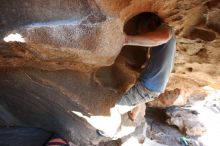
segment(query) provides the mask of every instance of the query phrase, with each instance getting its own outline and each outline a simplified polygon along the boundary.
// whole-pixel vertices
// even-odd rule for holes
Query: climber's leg
[[[123,95],[121,99],[116,105],[117,106],[125,106],[130,107],[132,108],[141,103],[143,103],[151,101],[155,99],[160,93],[164,91],[168,81],[173,66],[175,54],[176,42],[175,36],[173,33],[173,37],[166,43],[162,45],[154,47],[151,48],[150,53],[150,60],[149,64],[144,70],[140,77],[138,82]],[[125,113],[127,111],[122,110],[122,113]]]

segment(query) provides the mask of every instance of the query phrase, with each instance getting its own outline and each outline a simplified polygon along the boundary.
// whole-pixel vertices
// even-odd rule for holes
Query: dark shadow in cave
[[[163,24],[163,20],[155,13],[151,12],[144,12],[140,13],[131,18],[126,22],[125,22],[123,30],[125,34],[130,35],[138,35],[138,28],[141,21],[144,24],[148,25],[152,30],[153,31],[155,30],[155,26],[154,28],[153,26],[146,24],[150,22],[146,21],[146,20],[150,20],[148,19],[153,18],[155,20],[156,26],[159,26],[162,22]]]
[[[125,72],[125,70],[129,70],[136,71],[140,70],[142,66],[146,61],[147,59],[146,55],[147,53],[147,49],[146,47],[134,46],[124,46],[122,49],[122,50],[115,62],[112,66],[102,67],[97,70],[95,74],[95,81],[99,83],[102,86],[110,89],[111,90],[116,91],[125,86],[132,80],[131,74],[128,73],[130,72]]]

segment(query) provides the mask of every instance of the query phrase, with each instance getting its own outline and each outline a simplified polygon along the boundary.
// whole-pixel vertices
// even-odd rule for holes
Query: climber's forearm
[[[127,35],[125,37],[125,41],[124,45],[131,45],[142,46],[151,47],[160,45],[166,43],[172,36],[172,32],[170,27],[166,27],[162,26],[163,27],[159,27],[156,31],[152,32],[149,32],[135,36]]]

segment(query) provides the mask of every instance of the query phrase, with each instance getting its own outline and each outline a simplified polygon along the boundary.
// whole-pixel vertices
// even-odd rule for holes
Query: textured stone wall
[[[138,47],[123,47],[123,28],[127,21],[134,16],[142,12],[154,12],[164,19],[166,23],[173,27],[177,36],[177,50],[175,66],[167,90],[172,90],[176,88],[183,93],[188,92],[184,95],[186,98],[194,91],[200,90],[200,87],[208,85],[218,89],[220,88],[220,29],[220,4],[218,0],[207,1],[203,0],[187,0],[183,1],[173,0],[68,0],[49,0],[45,1],[33,0],[2,0],[0,6],[0,77],[1,81],[0,86],[0,112],[5,114],[0,114],[0,122],[3,125],[30,125],[65,134],[71,141],[77,145],[96,145],[103,139],[96,134],[95,129],[83,120],[72,113],[72,111],[79,111],[86,115],[109,115],[109,109],[120,97],[129,86],[134,83],[140,72],[133,66],[138,66],[147,59],[140,54],[146,53],[146,48]],[[23,41],[21,42],[5,42],[4,39],[11,34],[19,34]]]

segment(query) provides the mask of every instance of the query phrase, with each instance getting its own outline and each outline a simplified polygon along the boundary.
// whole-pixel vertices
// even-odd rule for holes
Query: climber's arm
[[[143,33],[139,35],[125,35],[125,41],[124,45],[129,45],[142,46],[151,47],[160,45],[166,43],[172,36],[172,31],[171,27],[168,26],[164,24],[159,27],[158,28],[156,31]]]

